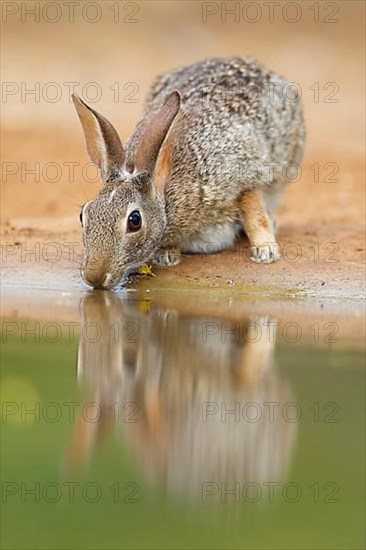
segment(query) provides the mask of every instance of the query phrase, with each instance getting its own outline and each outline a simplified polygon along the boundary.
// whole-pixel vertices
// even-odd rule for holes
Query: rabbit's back
[[[232,58],[213,58],[163,74],[156,79],[147,98],[143,115],[126,147],[128,155],[133,158],[134,150],[145,125],[158,112],[169,93],[176,89],[181,93],[182,109],[171,130],[171,155],[172,163],[169,181],[165,190],[167,204],[168,226],[174,226],[178,219],[180,227],[184,226],[187,231],[198,215],[207,219],[208,225],[237,220],[238,214],[233,206],[237,198],[246,190],[259,186],[265,188],[277,183],[283,172],[284,165],[301,161],[305,135],[301,106],[295,87],[251,58],[236,57]]]
[[[301,105],[295,87],[251,58],[237,57],[233,58],[213,58],[169,72],[157,77],[149,93],[142,118],[126,148],[132,150],[144,125],[149,118],[158,112],[169,93],[175,89],[180,91],[182,98],[182,110],[184,114],[176,123],[174,157],[176,168],[193,170],[203,176],[204,181],[211,177],[223,176],[226,181],[233,175],[238,180],[249,162],[261,164],[293,162],[294,149],[298,150],[297,156],[301,159],[305,133],[303,123]],[[247,187],[270,183],[266,177],[258,182],[258,174],[248,168],[245,180]]]
[[[233,58],[212,58],[165,73],[156,78],[150,90],[145,106],[145,115],[160,108],[165,97],[174,89],[178,89],[182,97],[182,105],[185,111],[192,113],[200,110],[202,114],[208,114],[212,123],[217,116],[224,117],[238,116],[250,120],[257,118],[260,101],[260,96],[269,83],[276,80],[280,83],[287,84],[285,80],[279,77],[252,58],[240,57]]]

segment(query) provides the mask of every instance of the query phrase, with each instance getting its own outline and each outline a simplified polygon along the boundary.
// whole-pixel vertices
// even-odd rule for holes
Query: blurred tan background
[[[79,121],[69,98],[71,82],[76,83],[74,89],[87,100],[92,99],[98,89],[100,97],[93,106],[112,120],[125,141],[142,111],[142,103],[153,77],[160,72],[210,56],[251,55],[301,86],[308,137],[302,180],[289,187],[281,212],[282,222],[289,227],[294,224],[328,224],[330,220],[337,226],[347,223],[356,229],[361,227],[364,214],[364,177],[365,71],[364,39],[365,3],[360,1],[320,2],[223,2],[177,1],[107,2],[77,2],[71,7],[63,2],[40,2],[37,10],[35,2],[2,2],[2,222],[10,226],[16,218],[67,216],[77,228],[79,205],[94,195],[100,184],[86,181],[81,169],[88,162]],[[73,182],[69,181],[70,162],[76,162]],[[54,229],[64,224],[53,219]],[[36,168],[37,175],[26,172]],[[58,163],[58,169],[47,163]],[[34,89],[37,95],[25,92]],[[314,177],[319,167],[319,178]]]

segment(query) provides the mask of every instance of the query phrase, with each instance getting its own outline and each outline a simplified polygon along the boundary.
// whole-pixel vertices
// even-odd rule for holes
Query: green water
[[[364,459],[364,354],[359,342],[315,342],[301,337],[295,345],[284,339],[274,316],[247,314],[245,306],[240,321],[225,316],[183,312],[179,307],[163,308],[151,298],[147,300],[127,299],[108,293],[86,294],[80,303],[80,314],[56,307],[53,318],[18,312],[3,319],[2,368],[2,548],[110,549],[132,548],[364,548]]]

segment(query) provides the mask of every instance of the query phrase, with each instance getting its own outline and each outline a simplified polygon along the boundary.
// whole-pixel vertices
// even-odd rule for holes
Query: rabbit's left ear
[[[163,144],[160,149],[154,172],[153,185],[157,192],[163,195],[164,193],[165,186],[168,181],[171,171],[172,162],[171,153],[171,145],[172,140],[170,134],[165,140]]]
[[[91,160],[100,169],[103,181],[106,183],[111,176],[121,170],[125,163],[125,153],[119,137],[113,125],[102,115],[83,102],[79,96],[72,94],[72,98],[83,128],[88,153]]]
[[[179,91],[175,90],[170,93],[161,109],[151,120],[144,129],[143,133],[136,150],[135,157],[135,165],[138,170],[147,170],[152,175],[154,174],[159,152],[171,126],[180,109],[181,97]]]

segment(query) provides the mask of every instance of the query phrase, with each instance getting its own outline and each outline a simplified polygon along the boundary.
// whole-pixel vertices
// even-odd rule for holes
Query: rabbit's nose
[[[85,282],[90,285],[94,288],[103,288],[102,285],[102,284],[104,277],[94,276],[89,276],[91,275],[86,276],[84,275],[83,277]]]
[[[97,270],[93,269],[82,269],[82,276],[85,282],[90,285],[94,288],[99,289],[107,289],[111,288],[112,278],[113,280],[112,274],[101,269]]]
[[[106,275],[104,271],[91,269],[83,269],[82,272],[82,276],[85,282],[90,285],[94,288],[103,288],[103,284],[106,278]]]

